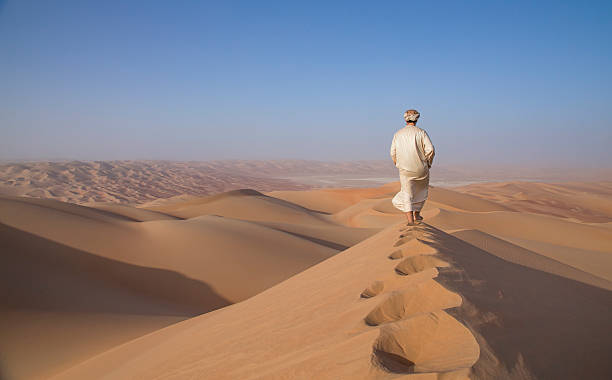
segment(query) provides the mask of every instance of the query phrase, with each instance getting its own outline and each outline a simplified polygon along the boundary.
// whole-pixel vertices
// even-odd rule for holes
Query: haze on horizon
[[[359,160],[387,159],[392,134],[403,125],[402,112],[409,107],[421,111],[419,126],[427,130],[436,146],[438,164],[513,164],[547,166],[611,167],[612,47],[611,4],[607,2],[466,2],[425,3],[387,2],[311,2],[300,4],[277,2],[190,3],[186,2],[0,1],[0,160],[50,158],[90,160],[123,159],[205,160],[222,159],[272,159]]]

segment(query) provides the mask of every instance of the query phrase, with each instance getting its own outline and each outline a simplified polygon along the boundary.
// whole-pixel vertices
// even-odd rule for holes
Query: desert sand
[[[395,182],[378,187],[353,189],[259,190],[241,189],[205,197],[179,196],[167,200],[145,198],[140,206],[92,202],[85,206],[53,200],[6,196],[0,198],[0,230],[2,246],[0,325],[0,368],[3,379],[153,379],[157,378],[248,379],[609,379],[612,375],[612,274],[611,189],[608,183],[543,184],[531,183],[478,184],[455,189],[431,188],[422,225],[405,227],[402,215],[389,203],[400,184]]]
[[[67,161],[65,162],[24,162],[0,164],[0,194],[52,199],[73,203],[84,204],[94,202],[137,204],[171,197],[202,196],[243,188],[252,188],[257,190],[306,189],[311,187],[288,180],[266,176],[268,164],[247,163],[239,161],[184,162],[160,161]]]
[[[294,160],[226,160],[204,161],[117,160],[113,161],[38,161],[0,162],[0,195],[17,196],[51,199],[84,205],[105,203],[128,205],[167,203],[169,199],[180,202],[186,200],[245,188],[262,191],[305,190],[317,188],[343,188],[376,187],[397,180],[397,169],[390,160],[338,161]],[[436,165],[432,169],[432,185],[445,187],[478,182],[497,182],[508,179],[552,182],[556,180],[567,180],[567,170],[532,167],[494,168],[478,167],[448,167]],[[584,183],[578,183],[578,188],[569,189],[570,201],[573,194],[577,196],[587,190],[587,198],[596,193],[607,194],[612,180],[612,169],[590,169],[581,167],[571,173],[579,181],[608,181],[607,183],[589,184],[589,188],[581,189]],[[520,198],[520,189],[518,194],[514,188],[521,185],[519,181],[511,184],[493,184],[491,190],[495,199],[505,201],[504,194]],[[539,198],[546,202],[551,193],[530,187],[531,202],[541,204]],[[478,186],[459,191],[483,190],[478,193],[490,198],[486,193],[488,185]],[[339,197],[331,197],[321,202],[345,204]],[[589,206],[585,204],[577,207],[597,208],[597,202]],[[561,209],[560,204],[553,204],[549,210]],[[355,197],[344,193],[348,199]]]

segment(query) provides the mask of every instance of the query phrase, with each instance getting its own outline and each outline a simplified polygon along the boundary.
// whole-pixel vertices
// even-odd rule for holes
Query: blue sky
[[[160,159],[181,160],[298,158],[324,160],[387,159],[392,134],[403,125],[403,110],[416,107],[422,114],[419,125],[428,131],[436,147],[439,164],[523,164],[543,166],[612,166],[612,31],[610,2],[512,1],[449,2],[373,1],[246,2],[166,1],[0,1],[0,159],[47,158],[94,159]]]

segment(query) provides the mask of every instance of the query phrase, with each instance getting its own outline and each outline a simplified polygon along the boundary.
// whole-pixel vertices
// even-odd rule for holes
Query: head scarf
[[[404,114],[404,118],[406,122],[416,122],[420,116],[420,113],[417,111],[413,109],[409,110],[407,110]]]

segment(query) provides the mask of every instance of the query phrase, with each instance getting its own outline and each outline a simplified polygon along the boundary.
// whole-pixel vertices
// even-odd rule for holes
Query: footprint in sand
[[[397,290],[392,292],[365,317],[365,323],[371,326],[375,326],[404,319],[416,315],[443,309],[460,306],[462,302],[462,298],[457,294],[448,290],[434,280],[430,280],[415,285],[411,285],[406,288]]]
[[[404,244],[405,244],[410,241],[414,239],[413,238],[409,238],[405,237],[403,238],[399,237],[401,238],[394,244],[394,247],[398,247]]]
[[[400,240],[402,238],[419,238],[423,239],[432,240],[434,236],[434,235],[428,232],[404,232],[399,235]]]
[[[408,226],[404,226],[399,229],[400,232],[413,231],[418,231],[433,232],[436,230],[431,227],[425,224],[418,224],[420,225]]]
[[[399,235],[398,239],[394,245],[396,247],[407,243],[413,240],[419,240],[423,242],[427,242],[431,243],[435,242],[435,235],[428,233],[404,233]]]
[[[393,251],[388,257],[389,259],[394,260],[399,259],[404,257],[404,254],[402,250],[400,249]]]
[[[454,372],[460,372],[474,365],[479,358],[480,348],[474,337],[467,328],[443,311],[439,311],[423,314],[397,322],[388,324],[381,328],[380,334],[373,347],[375,364],[388,371],[395,373]]]
[[[362,299],[363,298],[370,298],[375,296],[379,294],[384,290],[385,286],[385,282],[383,281],[374,281],[371,285],[366,288],[361,294]]]
[[[426,254],[432,254],[439,253],[439,250],[434,247],[425,240],[419,239],[408,239],[404,238],[397,241],[394,245],[394,247],[401,247],[402,257],[413,255]]]
[[[431,254],[421,254],[423,255],[412,256],[405,259],[401,262],[395,267],[396,272],[401,275],[409,275],[431,268],[448,267],[451,265],[445,261],[438,258]]]

